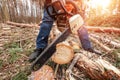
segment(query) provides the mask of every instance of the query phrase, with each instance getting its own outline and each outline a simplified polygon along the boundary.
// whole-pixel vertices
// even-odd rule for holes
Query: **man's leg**
[[[37,58],[47,45],[48,43],[48,39],[50,32],[51,29],[53,25],[54,19],[51,18],[47,13],[46,8],[44,11],[44,14],[41,25],[40,26],[40,30],[36,40],[36,48],[34,52],[30,55],[29,60],[31,62],[35,60]]]
[[[93,49],[90,41],[89,38],[87,29],[83,26],[85,25],[81,26],[79,30],[78,31],[78,35],[81,42],[82,47],[83,49],[93,53],[100,54],[101,54],[101,53]]]
[[[78,35],[81,42],[82,47],[84,50],[88,50],[88,49],[92,48],[88,35],[88,33],[85,27],[83,26],[82,25],[78,31]]]

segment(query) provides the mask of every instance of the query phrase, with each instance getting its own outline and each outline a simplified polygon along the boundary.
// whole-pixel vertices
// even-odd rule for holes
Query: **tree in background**
[[[42,9],[44,5],[43,6],[44,0],[43,1],[41,0],[0,0],[0,22],[4,22],[9,20],[12,21],[17,22],[32,23],[30,22],[34,23],[38,23],[40,20],[42,16]]]
[[[14,22],[29,23],[39,23],[39,22],[42,18],[43,9],[44,3],[45,0],[0,0],[0,22],[5,22],[9,20]],[[85,19],[88,25],[107,26],[116,26],[116,25],[112,25],[111,24],[112,21],[113,24],[117,24],[117,25],[118,28],[119,24],[118,23],[120,23],[118,19],[119,19],[120,15],[120,0],[78,0],[81,5],[78,7],[80,7],[80,11],[82,15],[84,14],[86,19]],[[110,1],[109,2],[108,6],[105,5],[107,5],[106,1]],[[113,23],[113,22],[117,22],[115,23]]]

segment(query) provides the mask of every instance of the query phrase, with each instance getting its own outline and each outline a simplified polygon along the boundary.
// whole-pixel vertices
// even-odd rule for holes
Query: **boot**
[[[89,48],[91,49],[86,50],[88,51],[99,55],[101,55],[103,54],[99,51],[94,49]]]
[[[40,48],[41,49],[35,49],[33,53],[29,56],[29,62],[33,62],[41,53],[44,49]]]

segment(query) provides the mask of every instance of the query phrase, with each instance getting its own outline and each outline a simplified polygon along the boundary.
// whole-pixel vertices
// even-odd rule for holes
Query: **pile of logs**
[[[120,70],[114,66],[109,62],[103,59],[101,54],[101,56],[98,56],[98,55],[82,50],[78,44],[77,46],[78,42],[72,41],[72,45],[70,42],[70,40],[66,40],[67,42],[68,43],[64,42],[66,43],[63,42],[58,44],[56,48],[56,52],[53,56],[52,59],[55,63],[60,64],[67,64],[69,63],[70,65],[68,69],[66,71],[66,75],[69,76],[69,80],[73,80],[71,79],[70,79],[72,74],[71,74],[72,72],[72,70],[74,67],[75,64],[77,68],[81,71],[83,71],[83,74],[89,77],[90,79],[95,80],[120,80]],[[91,40],[101,48],[107,53],[110,53],[114,50],[103,44],[102,41],[103,41],[108,44],[114,46],[114,48],[120,48],[120,42],[112,41],[108,39],[104,38],[102,38],[99,36],[94,34],[90,34],[89,36]],[[104,27],[100,28],[102,27],[95,27],[87,26],[88,31],[103,32],[112,33],[112,32],[120,34],[118,33],[120,33],[120,29],[118,28],[113,28],[107,27],[109,28]],[[24,27],[23,26],[33,27],[37,27],[39,26],[28,25],[15,23],[11,22],[7,22],[7,24],[16,26],[20,26]],[[81,50],[77,53],[75,53],[74,49],[78,49]],[[55,33],[55,35],[59,34],[60,33]],[[47,75],[52,73],[50,72],[51,73],[46,73]],[[39,80],[37,79],[31,79],[34,80]],[[96,56],[98,57],[93,57]],[[52,80],[51,78],[50,80]],[[52,74],[53,76],[53,73]]]

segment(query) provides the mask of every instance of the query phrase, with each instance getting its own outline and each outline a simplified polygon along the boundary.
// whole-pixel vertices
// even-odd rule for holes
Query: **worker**
[[[55,20],[55,19],[49,16],[46,10],[46,6],[53,1],[49,0],[45,0],[44,13],[41,25],[40,26],[39,34],[38,35],[36,41],[36,48],[33,53],[29,56],[29,61],[32,62],[36,59],[47,46],[48,44],[48,38],[52,27]],[[88,37],[88,33],[85,27],[83,25],[78,31],[78,35],[80,39],[83,49],[94,53],[99,53],[94,50],[93,49],[90,42]]]

